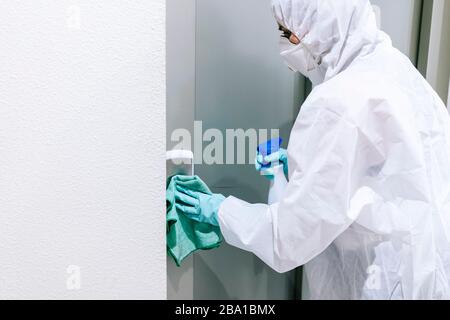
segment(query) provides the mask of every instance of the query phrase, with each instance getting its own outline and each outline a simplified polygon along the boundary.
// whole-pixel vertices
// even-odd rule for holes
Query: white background
[[[141,0],[132,2],[113,0],[90,1],[46,0],[0,1],[0,298],[60,298],[83,298],[166,299],[164,205],[164,174],[165,108],[164,21],[165,17],[164,0]]]

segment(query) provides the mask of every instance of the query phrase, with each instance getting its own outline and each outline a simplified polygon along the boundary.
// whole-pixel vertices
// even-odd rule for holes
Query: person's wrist
[[[220,194],[214,194],[214,195],[218,201],[218,202],[223,203],[221,202],[225,201],[226,197],[224,195]]]

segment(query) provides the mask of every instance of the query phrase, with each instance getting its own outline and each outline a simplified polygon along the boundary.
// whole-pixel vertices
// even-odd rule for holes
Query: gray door
[[[289,71],[280,58],[278,49],[279,33],[271,13],[270,0],[197,0],[196,57],[196,111],[195,118],[202,121],[204,130],[211,128],[217,128],[225,134],[225,129],[280,129],[282,137],[287,138],[303,101],[302,94],[302,78]],[[224,244],[220,249],[196,255],[194,259],[194,298],[201,299],[287,299],[294,297],[294,273],[279,275],[269,268],[254,255]],[[217,192],[227,195],[233,195],[250,202],[257,203],[267,202],[268,182],[255,172],[253,165],[196,165],[196,172]]]

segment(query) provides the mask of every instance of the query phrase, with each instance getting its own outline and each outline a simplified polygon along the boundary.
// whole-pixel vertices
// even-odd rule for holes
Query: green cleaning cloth
[[[177,265],[180,266],[183,260],[192,253],[198,250],[206,250],[219,247],[222,241],[222,236],[219,228],[211,225],[194,221],[185,216],[183,213],[178,211],[175,205],[175,199],[176,185],[178,181],[183,181],[185,187],[188,183],[190,190],[197,191],[209,194],[212,194],[208,187],[197,177],[175,176],[168,180],[168,184],[166,194],[166,208],[167,212],[166,219],[167,232],[166,237],[168,253],[171,255]]]

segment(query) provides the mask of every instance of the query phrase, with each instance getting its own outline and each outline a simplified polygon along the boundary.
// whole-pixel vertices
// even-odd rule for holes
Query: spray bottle
[[[284,167],[282,163],[272,163],[262,163],[262,170],[269,169],[273,170],[274,176],[270,182],[270,186],[268,198],[268,205],[273,204],[279,202],[288,183],[288,182],[284,174]],[[265,158],[267,156],[279,151],[283,140],[280,138],[276,138],[268,141],[258,146],[257,152]]]

